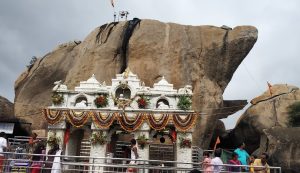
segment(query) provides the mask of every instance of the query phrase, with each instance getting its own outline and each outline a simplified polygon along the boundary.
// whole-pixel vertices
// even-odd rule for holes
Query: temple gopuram
[[[57,141],[63,150],[65,155],[101,157],[128,158],[128,147],[132,138],[137,139],[138,147],[139,159],[148,160],[165,160],[183,162],[192,162],[192,138],[193,128],[197,118],[199,118],[199,114],[191,109],[193,91],[191,85],[187,85],[182,88],[176,89],[163,77],[158,83],[154,83],[153,88],[147,86],[134,74],[128,69],[124,73],[116,75],[109,86],[104,82],[99,82],[93,74],[87,81],[81,81],[78,86],[71,90],[60,81],[55,82],[55,87],[53,88],[52,105],[43,110],[43,114],[48,123],[48,141]]]

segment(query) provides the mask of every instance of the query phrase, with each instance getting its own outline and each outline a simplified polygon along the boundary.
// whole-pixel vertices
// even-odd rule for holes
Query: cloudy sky
[[[129,19],[135,17],[143,19],[154,19],[162,21],[190,25],[213,25],[217,26],[226,25],[232,27],[240,25],[252,25],[258,28],[259,34],[257,43],[235,73],[224,94],[224,99],[245,99],[250,100],[259,95],[268,88],[265,82],[269,81],[271,84],[284,83],[300,86],[300,61],[299,57],[300,53],[300,17],[300,0],[225,0],[115,0],[116,11],[125,10],[130,12]],[[14,81],[24,71],[32,56],[43,56],[59,44],[76,39],[82,40],[96,27],[113,20],[113,9],[110,4],[110,0],[0,0],[0,95],[14,101]],[[228,128],[232,128],[239,113],[227,120],[226,124]]]

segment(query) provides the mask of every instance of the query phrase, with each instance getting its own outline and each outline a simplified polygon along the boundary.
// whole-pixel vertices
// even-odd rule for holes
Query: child
[[[212,169],[211,162],[210,153],[207,151],[206,150],[203,154],[203,158],[204,158],[203,162],[202,167],[204,173],[212,173]]]

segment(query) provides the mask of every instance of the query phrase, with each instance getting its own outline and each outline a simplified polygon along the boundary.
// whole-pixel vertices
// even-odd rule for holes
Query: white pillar
[[[96,171],[97,172],[104,172],[104,167],[102,166],[97,166],[97,164],[104,164],[106,161],[106,159],[104,159],[106,156],[106,149],[107,143],[103,144],[105,145],[95,144],[91,144],[90,157],[93,157],[93,158],[90,158],[90,159],[89,163],[94,165],[95,163],[95,166],[90,166],[89,170],[92,172]],[[96,132],[102,131],[103,133],[103,135],[108,135],[107,130],[103,130],[99,129],[93,124],[92,125],[92,134]],[[101,159],[94,159],[94,156],[95,157],[101,157]]]
[[[47,138],[48,140],[50,136],[55,135],[59,140],[58,142],[60,149],[64,150],[63,146],[63,142],[66,128],[66,122],[64,121],[62,121],[54,125],[48,125],[48,131]],[[48,152],[51,148],[47,143],[46,151]]]
[[[137,131],[136,131],[135,135],[135,139],[137,139],[139,138],[137,137],[142,136],[144,135],[146,139],[149,139],[150,128],[148,124],[145,121],[141,126],[139,130]],[[138,144],[138,148],[139,159],[144,160],[149,160],[149,144],[146,144],[143,149],[142,149],[140,145]],[[148,173],[148,170],[144,170],[140,169],[138,172],[144,173]],[[139,164],[143,165],[143,164],[147,165],[150,163],[146,162],[140,162]],[[137,140],[137,144],[138,142],[138,140]]]
[[[148,124],[144,122],[141,126],[139,130],[136,132],[135,136],[136,140],[139,136],[145,135],[145,138],[149,139],[149,134],[150,128]],[[139,159],[145,160],[149,160],[149,144],[146,144],[143,149],[141,148],[139,144],[138,145],[138,149]]]
[[[181,148],[180,145],[180,138],[187,138],[191,140],[192,143],[192,133],[190,132],[182,133],[178,132],[177,136],[176,147],[176,154],[177,162],[192,162],[192,147],[190,148]],[[177,164],[177,167],[192,168],[192,164]]]

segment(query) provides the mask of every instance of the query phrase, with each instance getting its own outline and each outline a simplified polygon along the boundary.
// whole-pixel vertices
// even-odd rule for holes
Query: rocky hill
[[[284,172],[300,172],[299,166],[300,164],[300,127],[290,128],[287,124],[288,118],[287,107],[292,104],[300,100],[300,91],[298,87],[285,84],[273,85],[271,90],[272,94],[268,91],[250,101],[252,104],[241,117],[235,128],[230,133],[227,139],[225,138],[224,142],[231,141],[231,147],[240,142],[245,141],[248,152],[258,154],[266,151],[270,156],[270,161],[271,165],[279,165],[283,167]]]
[[[15,118],[14,115],[14,104],[12,103],[7,99],[1,96],[0,97],[0,120],[3,121],[9,120]]]
[[[17,116],[32,122],[35,129],[44,128],[43,119],[40,113],[42,108],[51,104],[51,91],[54,81],[61,80],[71,89],[81,81],[88,79],[94,73],[97,80],[109,84],[116,73],[122,73],[128,66],[146,85],[151,86],[163,76],[177,88],[182,87],[187,84],[192,85],[194,94],[193,101],[193,110],[202,111],[206,114],[199,119],[194,135],[197,139],[195,144],[205,147],[209,144],[215,122],[218,118],[228,116],[226,112],[216,111],[216,109],[225,106],[235,105],[231,113],[244,107],[246,101],[223,101],[222,95],[225,89],[239,65],[251,50],[257,39],[257,28],[250,26],[238,26],[232,29],[228,27],[202,26],[194,26],[165,23],[153,20],[144,20],[134,19],[126,22],[111,23],[100,26],[93,31],[82,41],[73,41],[59,46],[35,62],[32,67],[19,76],[15,83],[15,112]]]

